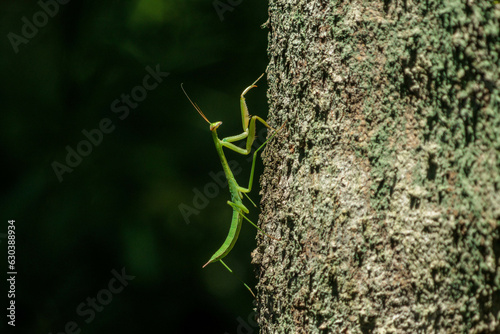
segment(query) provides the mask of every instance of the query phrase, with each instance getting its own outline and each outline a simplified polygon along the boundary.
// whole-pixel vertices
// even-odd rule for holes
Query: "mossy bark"
[[[258,288],[257,319],[264,333],[499,333],[500,326],[500,5],[490,0],[365,1],[269,0],[269,86],[270,122],[275,128],[287,122],[281,133],[269,143],[264,154],[265,171],[261,179],[263,199],[260,226],[272,236],[281,237],[281,242],[262,237],[253,255],[259,280]]]

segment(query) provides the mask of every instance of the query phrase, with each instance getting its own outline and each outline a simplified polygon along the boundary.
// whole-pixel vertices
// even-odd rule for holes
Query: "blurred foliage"
[[[239,281],[218,264],[200,268],[225,239],[229,226],[232,209],[226,205],[229,195],[226,187],[197,215],[191,216],[188,225],[178,209],[179,204],[193,205],[194,188],[201,190],[211,179],[208,173],[222,170],[207,126],[179,90],[181,81],[211,121],[222,120],[221,137],[241,132],[238,95],[266,69],[267,31],[259,28],[267,19],[266,3],[242,1],[220,19],[211,1],[191,0],[70,1],[63,5],[51,0],[44,3],[59,4],[44,23],[40,2],[18,1],[0,2],[2,42],[0,46],[0,97],[2,101],[0,125],[0,147],[3,158],[3,175],[0,212],[4,223],[0,233],[5,233],[7,219],[16,219],[17,235],[16,330],[33,333],[61,333],[69,321],[75,321],[83,333],[136,333],[162,328],[168,333],[225,333],[236,333],[239,325],[237,318],[247,319],[252,310],[252,297]],[[104,118],[110,119],[114,127],[70,173],[64,173],[60,183],[52,165],[55,161],[66,165],[67,146],[76,150],[85,137],[82,131],[96,129]],[[108,287],[113,269],[120,272],[123,267],[134,279],[87,324],[76,308]],[[122,119],[113,110],[112,103],[143,84],[147,66],[171,73]],[[256,233],[249,225],[243,228],[239,241],[226,261],[251,286],[255,283],[250,257]],[[264,79],[246,98],[252,113],[267,117]],[[35,35],[19,45],[17,54],[11,40],[13,35],[22,36],[23,19],[40,24]],[[239,178],[244,185],[251,165],[236,155],[228,156],[241,162],[243,170]],[[6,254],[6,239],[0,239],[1,254]],[[253,209],[252,220],[257,220],[258,209]]]

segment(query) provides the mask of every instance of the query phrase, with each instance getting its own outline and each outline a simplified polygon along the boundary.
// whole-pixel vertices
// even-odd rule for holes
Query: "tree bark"
[[[490,0],[364,1],[270,0],[269,7],[269,120],[274,127],[287,124],[265,149],[260,226],[269,234],[282,240],[261,238],[253,256],[259,280],[258,286],[257,319],[263,333],[500,333],[500,6]]]

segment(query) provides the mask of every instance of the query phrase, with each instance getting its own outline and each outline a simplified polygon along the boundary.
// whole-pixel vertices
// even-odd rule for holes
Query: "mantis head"
[[[217,121],[219,122],[211,123],[210,124],[210,131],[213,131],[217,129],[222,123],[222,121]]]
[[[186,92],[181,83],[181,87],[184,93],[190,102],[193,106],[198,112],[206,122],[210,124],[210,131],[215,131],[222,123],[222,121],[220,121],[212,123],[210,122],[201,110],[197,105],[197,104],[192,101]]]

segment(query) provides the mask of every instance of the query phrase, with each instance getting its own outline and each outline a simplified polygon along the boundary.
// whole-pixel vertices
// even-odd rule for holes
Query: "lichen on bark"
[[[261,237],[253,256],[259,278],[257,311],[262,333],[435,333],[494,333],[500,330],[500,5],[487,1],[430,0],[426,1],[339,1],[271,0],[269,4],[269,88],[270,122],[276,127],[287,121],[282,133],[270,142],[264,154],[265,173],[262,177],[262,212],[259,223],[270,235],[282,237],[281,242]]]

